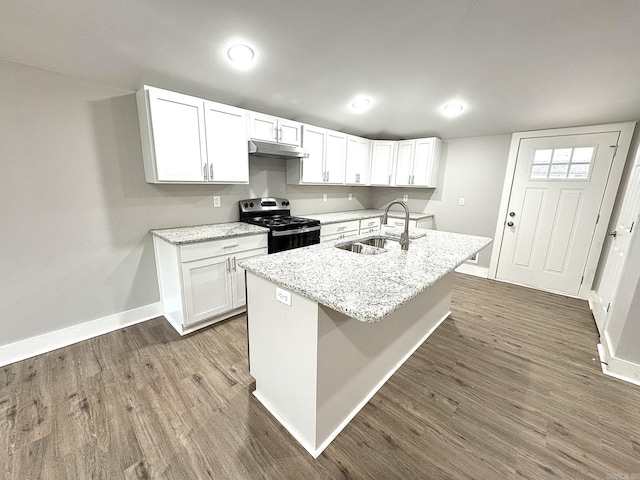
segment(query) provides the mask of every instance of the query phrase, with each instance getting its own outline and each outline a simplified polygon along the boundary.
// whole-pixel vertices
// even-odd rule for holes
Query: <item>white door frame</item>
[[[588,299],[596,270],[606,235],[607,230],[630,145],[636,122],[622,122],[610,124],[521,132],[514,133],[512,137],[500,206],[496,228],[488,278],[498,280],[496,276],[507,216],[507,211],[511,194],[521,140],[531,138],[611,132],[619,132],[618,147],[611,169],[600,210],[600,217],[591,243],[584,275],[584,280],[578,293],[578,298]]]

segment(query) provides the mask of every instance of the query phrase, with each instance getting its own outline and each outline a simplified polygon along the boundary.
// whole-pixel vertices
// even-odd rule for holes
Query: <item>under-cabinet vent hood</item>
[[[305,158],[309,157],[308,152],[301,148],[296,146],[257,140],[253,139],[248,141],[249,154],[269,158]]]

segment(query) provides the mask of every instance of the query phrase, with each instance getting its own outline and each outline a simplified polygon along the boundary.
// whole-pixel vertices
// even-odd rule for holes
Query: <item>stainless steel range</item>
[[[268,243],[268,254],[274,253],[320,243],[320,222],[316,220],[290,216],[290,203],[287,199],[266,197],[239,201],[240,221],[269,228]]]

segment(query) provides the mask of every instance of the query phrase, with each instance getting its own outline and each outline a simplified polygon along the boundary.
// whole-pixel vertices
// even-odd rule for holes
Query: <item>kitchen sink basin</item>
[[[380,236],[376,236],[360,240],[336,244],[335,247],[338,248],[356,253],[368,255],[374,255],[388,252],[389,250],[400,249],[400,244],[398,239]]]

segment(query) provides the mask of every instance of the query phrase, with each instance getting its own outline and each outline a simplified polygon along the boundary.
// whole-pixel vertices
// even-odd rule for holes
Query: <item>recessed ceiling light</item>
[[[463,104],[455,102],[456,103],[449,103],[444,106],[443,109],[444,114],[448,116],[455,116],[461,114],[464,109],[465,108]]]
[[[363,96],[358,96],[352,100],[350,107],[355,111],[362,112],[370,108],[372,104],[372,100],[370,98]]]
[[[227,50],[227,54],[229,59],[235,64],[243,66],[250,64],[254,58],[254,51],[248,46],[243,44],[239,44],[231,47]]]

